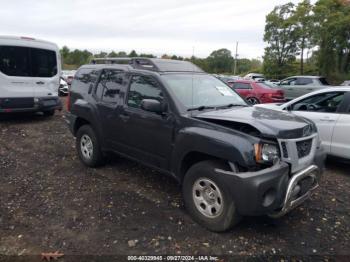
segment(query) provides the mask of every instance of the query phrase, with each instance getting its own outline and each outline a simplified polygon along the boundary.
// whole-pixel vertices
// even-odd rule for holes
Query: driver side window
[[[295,85],[296,79],[294,78],[290,78],[288,79],[287,79],[281,82],[281,85]]]
[[[344,94],[344,92],[332,92],[330,93],[325,93],[319,94],[309,97],[297,102],[296,103],[292,105],[292,110],[295,111],[300,111],[321,112],[333,113],[337,112],[339,106],[343,100]]]
[[[132,76],[131,82],[129,90],[128,99],[127,103],[129,107],[140,108],[141,108],[141,103],[143,99],[153,99],[157,100],[162,103],[164,99],[162,90],[157,82],[154,78],[147,76],[133,75],[135,76]]]

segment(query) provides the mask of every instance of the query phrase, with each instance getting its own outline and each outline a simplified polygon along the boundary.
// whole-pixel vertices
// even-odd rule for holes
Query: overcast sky
[[[289,0],[128,0],[16,0],[1,1],[0,16],[0,34],[9,35],[31,36],[55,42],[61,47],[66,44],[69,48],[87,49],[93,52],[106,51],[125,51],[129,52],[134,48],[137,52],[150,53],[160,55],[165,53],[186,56],[192,55],[193,46],[195,55],[199,57],[207,57],[214,49],[227,48],[234,52],[235,41],[239,41],[239,57],[256,58],[262,56],[264,47],[263,37],[265,21],[265,16],[272,10],[274,6],[286,3]],[[297,4],[298,0],[291,1]]]

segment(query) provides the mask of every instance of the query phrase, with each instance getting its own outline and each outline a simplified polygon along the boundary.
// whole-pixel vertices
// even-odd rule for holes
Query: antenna
[[[192,57],[193,59],[192,64],[193,68],[192,77],[191,95],[191,107],[195,106],[194,105],[194,74],[193,76],[194,72],[193,74],[194,70],[194,61],[195,57],[194,56],[195,48],[196,47],[192,46]],[[192,110],[191,113],[191,117],[193,113],[193,112]]]
[[[238,40],[236,43],[235,55],[234,68],[234,75],[236,75],[237,64],[238,52]]]

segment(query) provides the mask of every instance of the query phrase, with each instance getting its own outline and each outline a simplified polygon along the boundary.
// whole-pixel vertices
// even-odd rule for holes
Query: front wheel
[[[204,161],[196,164],[191,167],[186,174],[183,183],[183,198],[188,211],[196,222],[214,232],[220,232],[228,230],[240,221],[240,217],[236,209],[233,197],[231,196],[227,187],[222,181],[218,179],[218,176],[215,171],[216,168],[221,168],[225,169],[225,166],[221,163],[217,161]]]
[[[86,165],[90,167],[96,167],[102,164],[103,162],[103,157],[97,137],[94,131],[91,127],[90,125],[85,125],[81,127],[80,127],[78,131],[77,130],[76,141],[76,146],[77,152],[81,161]]]

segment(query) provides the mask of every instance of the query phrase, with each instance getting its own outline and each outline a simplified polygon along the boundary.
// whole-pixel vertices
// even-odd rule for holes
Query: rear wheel
[[[228,230],[240,221],[240,217],[237,212],[234,201],[227,187],[222,181],[218,179],[218,176],[215,171],[215,168],[226,168],[223,164],[217,161],[203,161],[192,166],[188,171],[185,176],[183,184],[183,196],[186,208],[196,222],[212,231],[219,232]]]
[[[257,98],[253,97],[249,97],[248,99],[247,97],[247,100],[250,104],[255,105],[256,104],[260,104],[260,102]]]
[[[103,162],[103,157],[97,137],[94,131],[91,127],[90,125],[84,125],[77,130],[76,141],[76,146],[77,152],[81,161],[86,165],[90,167],[96,167],[102,164]]]

